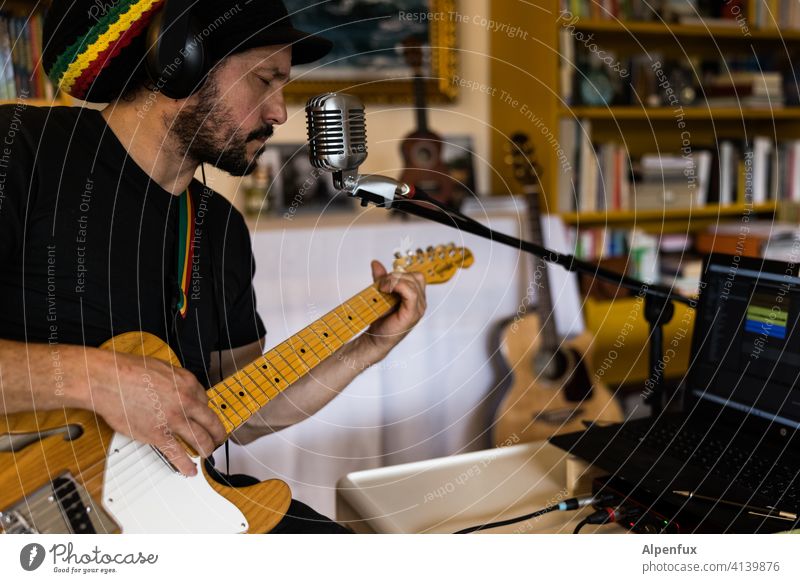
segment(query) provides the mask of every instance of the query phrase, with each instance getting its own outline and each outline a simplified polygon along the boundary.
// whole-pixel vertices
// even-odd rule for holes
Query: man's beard
[[[184,107],[175,118],[172,130],[187,158],[198,163],[208,163],[234,176],[247,176],[255,170],[257,160],[267,146],[263,144],[252,158],[248,158],[246,146],[252,140],[267,141],[273,134],[273,128],[270,124],[243,137],[236,128],[229,128],[233,116],[220,98],[218,88],[214,78],[210,75],[197,94],[197,104]]]

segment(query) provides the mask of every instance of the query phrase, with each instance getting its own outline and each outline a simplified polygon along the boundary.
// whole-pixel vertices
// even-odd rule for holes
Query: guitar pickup
[[[0,510],[0,529],[7,534],[35,534],[58,533],[89,534],[114,532],[119,530],[116,524],[99,504],[94,502],[84,487],[68,472],[56,478],[8,508]]]

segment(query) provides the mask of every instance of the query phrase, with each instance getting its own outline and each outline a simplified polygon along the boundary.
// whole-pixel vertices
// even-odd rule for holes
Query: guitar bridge
[[[57,533],[90,534],[114,532],[118,527],[101,506],[95,504],[83,486],[75,480],[70,473],[64,473],[18,502],[14,505],[0,511],[0,530],[7,534],[34,534]]]

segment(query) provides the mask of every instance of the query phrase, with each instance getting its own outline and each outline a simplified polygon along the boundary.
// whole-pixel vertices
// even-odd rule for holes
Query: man
[[[192,8],[207,52],[208,70],[194,95],[174,100],[159,92],[159,80],[144,75],[147,23],[164,5],[160,0],[119,0],[100,11],[95,0],[55,0],[45,22],[43,65],[56,84],[82,100],[111,103],[100,112],[81,108],[31,108],[20,104],[0,107],[0,132],[4,132],[3,179],[0,183],[0,325],[0,414],[67,407],[95,410],[116,431],[159,447],[181,473],[197,473],[185,450],[168,447],[176,434],[206,458],[227,438],[221,423],[208,407],[205,388],[262,354],[266,331],[256,311],[252,280],[254,267],[248,232],[242,217],[223,198],[192,178],[200,165],[206,162],[234,175],[248,174],[274,128],[287,120],[282,90],[289,79],[291,65],[314,61],[331,49],[329,41],[293,29],[280,0],[255,0],[249,3],[203,0]],[[360,371],[385,357],[421,318],[425,309],[424,279],[418,275],[391,273],[373,260],[372,274],[382,290],[400,295],[400,306],[263,408],[232,436],[241,444],[298,422],[319,410],[345,388]],[[150,332],[170,343],[186,368],[177,371],[160,361],[113,353],[95,348],[112,336],[135,330]],[[294,501],[289,512],[321,522],[320,531],[337,531],[326,519]],[[281,531],[315,530],[308,521],[283,525]]]

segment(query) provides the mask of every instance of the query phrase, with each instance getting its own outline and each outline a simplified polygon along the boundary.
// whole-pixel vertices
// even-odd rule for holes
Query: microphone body
[[[367,157],[367,146],[365,112],[363,104],[358,98],[350,95],[335,93],[326,93],[310,99],[306,105],[307,127],[309,142],[309,155],[312,166],[334,173],[334,186],[339,189],[349,189],[358,176],[357,170]]]
[[[313,167],[332,172],[334,185],[339,191],[347,191],[350,196],[361,198],[361,205],[366,206],[370,203],[390,209],[395,200],[414,200],[427,202],[439,207],[437,202],[423,192],[412,186],[384,176],[358,174],[358,169],[368,156],[364,105],[358,97],[339,93],[326,93],[310,98],[306,106],[307,128],[309,144],[309,158]]]

